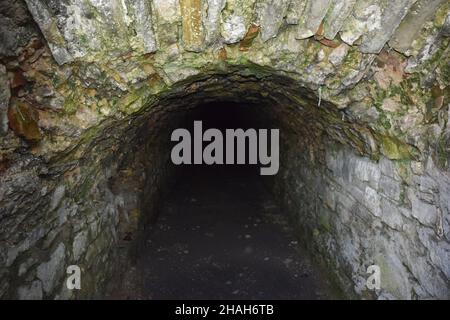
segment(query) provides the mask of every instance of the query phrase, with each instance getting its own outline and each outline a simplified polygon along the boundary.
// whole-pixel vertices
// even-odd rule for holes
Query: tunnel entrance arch
[[[280,127],[281,146],[280,173],[267,182],[279,202],[290,215],[291,222],[295,227],[302,244],[329,270],[336,283],[348,283],[345,272],[359,272],[363,283],[367,268],[374,264],[369,261],[383,261],[385,254],[379,255],[379,243],[362,248],[357,243],[366,237],[376,237],[380,229],[376,228],[369,232],[366,228],[384,220],[383,215],[388,214],[382,204],[382,195],[378,195],[382,175],[393,176],[394,172],[384,172],[382,166],[391,162],[381,153],[379,144],[383,139],[369,128],[355,122],[332,104],[319,99],[316,92],[303,88],[287,77],[274,75],[268,70],[253,74],[247,69],[235,69],[230,73],[212,73],[205,76],[189,78],[173,88],[173,94],[168,93],[157,103],[132,121],[142,121],[142,127],[129,123],[133,127],[139,128],[139,141],[146,143],[146,137],[158,137],[160,150],[156,151],[153,141],[145,149],[150,154],[166,155],[165,161],[157,158],[162,167],[168,162],[171,148],[170,135],[174,130],[201,118],[201,110],[208,106],[211,119],[217,116],[214,106],[222,101],[228,104],[247,104],[246,117],[258,127]],[[146,225],[146,220],[158,211],[154,198],[143,195],[140,199],[140,213],[131,228],[127,221],[124,228],[128,230],[125,238],[141,239],[139,229]],[[152,185],[139,189],[148,190],[159,195],[156,179],[151,177]],[[350,243],[355,243],[354,247],[347,248],[343,258],[340,249]],[[404,145],[404,151],[414,157],[414,149]],[[394,229],[398,228],[397,222],[389,220],[388,224]],[[373,294],[362,286],[362,291],[369,297]],[[155,133],[155,126],[147,123],[157,124],[162,131]],[[346,268],[336,267],[342,263],[342,258],[347,264]],[[171,169],[167,169],[167,180],[174,180],[169,178]],[[127,186],[119,178],[118,185]],[[348,292],[354,294],[350,288],[343,288]],[[155,171],[155,164],[148,167]],[[154,109],[157,116],[152,120]],[[147,173],[147,179],[152,173]]]

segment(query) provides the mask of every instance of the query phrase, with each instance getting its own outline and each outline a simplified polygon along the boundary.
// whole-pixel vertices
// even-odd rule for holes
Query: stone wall
[[[129,261],[147,220],[151,217],[163,191],[164,181],[170,181],[168,166],[168,132],[171,122],[163,122],[167,127],[149,126],[148,122],[161,120],[155,109],[151,114],[122,123],[113,122],[104,125],[93,139],[79,144],[58,159],[47,162],[35,157],[29,157],[13,162],[6,175],[0,176],[0,197],[2,201],[2,216],[0,258],[2,262],[0,269],[1,280],[0,298],[40,299],[102,298],[113,274],[123,273],[129,265]],[[82,290],[66,290],[66,268],[70,265],[80,266],[82,273]],[[123,124],[134,123],[132,130]],[[176,121],[176,115],[170,119]]]
[[[334,277],[350,296],[383,299],[446,299],[450,298],[449,276],[450,242],[448,209],[449,205],[450,174],[437,169],[431,157],[424,162],[394,161],[382,157],[378,162],[357,155],[350,149],[334,142],[328,142],[322,152],[289,146],[282,162],[282,171],[276,181],[276,190],[298,229],[298,235],[315,259],[323,264],[330,275]],[[369,276],[366,269],[373,264],[381,268],[381,290],[372,291],[367,289],[366,282]]]

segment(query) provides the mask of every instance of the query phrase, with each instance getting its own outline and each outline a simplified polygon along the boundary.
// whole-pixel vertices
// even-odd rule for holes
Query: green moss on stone
[[[397,138],[385,135],[381,135],[380,138],[381,152],[387,157],[392,160],[399,160],[416,159],[418,155],[418,151],[413,147],[406,144],[402,142]]]

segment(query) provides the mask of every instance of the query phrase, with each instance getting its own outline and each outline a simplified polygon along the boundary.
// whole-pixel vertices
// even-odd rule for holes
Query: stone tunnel
[[[176,128],[191,126],[194,120],[221,121],[224,127],[276,128],[280,130],[279,174],[258,180],[282,211],[296,243],[346,299],[450,299],[450,95],[450,2],[439,0],[104,0],[1,0],[0,9],[0,299],[86,299],[110,297],[112,279],[121,279],[137,258],[149,230],[156,226],[166,200],[177,196],[180,183],[195,185],[198,176],[185,176],[170,162],[171,134]],[[66,284],[68,266],[80,266],[82,277],[81,290],[70,290]],[[381,285],[374,289],[367,287],[368,267],[379,266]],[[223,219],[219,214],[209,219]]]

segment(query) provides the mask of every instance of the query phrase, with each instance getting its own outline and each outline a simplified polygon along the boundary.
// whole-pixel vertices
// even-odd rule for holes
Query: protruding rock
[[[307,0],[291,0],[291,1],[288,8],[286,18],[286,22],[291,25],[296,25],[298,24],[307,4]]]
[[[86,250],[87,245],[88,235],[87,231],[82,231],[76,235],[73,242],[73,258],[74,258],[76,262]]]
[[[136,18],[136,31],[137,35],[143,42],[144,53],[150,53],[156,51],[157,47],[156,40],[153,28],[152,13],[151,14],[150,2],[143,0],[135,0],[130,2],[132,3],[134,11],[134,14]]]
[[[284,17],[286,16],[290,0],[266,0],[260,4],[259,12],[261,29],[261,36],[263,41],[266,41],[277,36],[279,29],[283,22]]]
[[[180,17],[180,5],[179,0],[154,0],[153,3],[155,9],[155,13],[160,21],[158,22],[167,23],[173,23],[178,21]]]
[[[382,22],[378,28],[373,28],[364,34],[360,48],[361,52],[366,53],[379,53],[387,42],[391,37],[407,13],[409,9],[414,3],[417,0],[397,0],[395,1],[387,1],[386,5],[383,9],[381,20]]]
[[[246,32],[246,25],[244,19],[240,16],[235,15],[230,17],[223,24],[222,35],[224,38],[225,43],[230,44],[236,43],[240,41],[245,36]]]
[[[36,0],[26,0],[27,4],[35,20],[39,26],[47,41],[54,57],[58,64],[64,64],[78,58],[84,58],[88,60],[97,54],[107,52],[113,55],[118,55],[129,52],[131,47],[135,52],[143,54],[156,51],[156,44],[152,26],[152,17],[149,2],[144,0],[122,1],[113,1],[73,0],[56,4],[49,3]]]
[[[357,2],[354,7],[352,14],[349,16],[341,30],[341,39],[349,45],[353,45],[362,35],[372,31],[377,30],[381,28],[381,23],[382,13],[381,9],[378,5],[370,3],[363,1],[365,2]]]
[[[301,15],[298,27],[297,28],[297,39],[304,39],[312,36],[316,33],[320,26],[326,14],[332,0],[308,0],[304,13]]]
[[[346,20],[349,17],[356,2],[356,0],[332,0],[330,7],[326,16],[324,20],[324,37],[328,39],[334,39],[339,31],[340,31]]]
[[[225,8],[222,13],[222,23],[221,34],[224,39],[225,43],[230,44],[236,43],[243,39],[247,32],[248,28],[251,24],[255,22],[254,17],[255,6],[256,0],[228,0]]]
[[[409,49],[413,42],[417,37],[419,33],[424,26],[425,23],[432,20],[436,13],[437,8],[447,1],[445,0],[418,0],[411,8],[409,12],[398,27],[389,43],[392,47],[401,52],[404,53]]]
[[[73,60],[72,56],[67,49],[64,37],[58,28],[58,22],[57,20],[45,3],[38,0],[25,0],[30,11],[34,19],[39,26],[43,34],[47,41],[54,58],[58,64],[63,64],[69,62]]]
[[[341,33],[341,39],[351,46],[358,40],[360,40],[360,51],[364,53],[379,53],[383,47],[390,38],[397,28],[409,9],[416,0],[398,0],[400,1],[372,2],[357,2],[354,8],[353,14],[348,18]]]
[[[203,9],[202,0],[180,0],[181,12],[182,16],[183,36],[183,42],[186,49],[187,50],[196,52],[201,51],[204,44],[204,32],[202,20],[203,14]]]
[[[220,34],[220,23],[221,13],[225,6],[227,0],[207,0],[208,9],[207,10],[207,14],[204,20],[205,27],[206,31],[206,43],[211,44],[215,42],[218,38]]]

